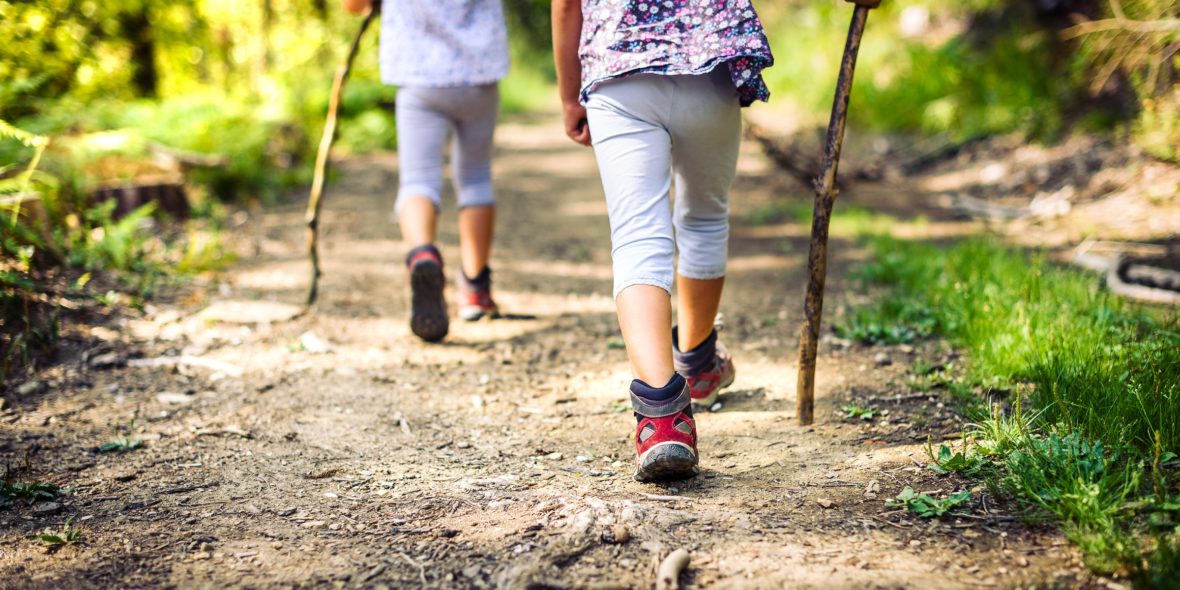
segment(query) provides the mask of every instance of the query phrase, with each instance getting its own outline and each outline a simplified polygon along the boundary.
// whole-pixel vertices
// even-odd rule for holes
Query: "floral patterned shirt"
[[[418,87],[444,87],[478,85],[495,82],[507,75],[509,64],[507,33],[501,0],[382,0],[379,60],[382,80],[389,84]]]
[[[579,54],[582,66],[582,83],[581,98],[583,102],[598,84],[610,79],[641,73],[674,74],[704,74],[722,64],[727,65],[743,106],[747,106],[756,100],[767,100],[769,93],[760,72],[773,64],[773,57],[760,21],[749,0],[581,0],[583,20]]]

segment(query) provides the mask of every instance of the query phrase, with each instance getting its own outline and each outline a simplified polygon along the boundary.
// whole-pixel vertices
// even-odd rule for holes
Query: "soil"
[[[734,224],[722,337],[736,357],[738,377],[717,411],[698,414],[702,474],[693,480],[657,485],[631,481],[634,421],[624,402],[629,373],[612,309],[607,223],[592,153],[565,140],[553,116],[506,120],[498,135],[499,230],[494,258],[496,297],[513,319],[454,324],[444,343],[425,345],[408,332],[403,248],[389,214],[397,174],[393,155],[350,158],[337,164],[322,223],[324,277],[318,307],[297,316],[308,276],[300,203],[256,211],[228,235],[242,259],[207,286],[195,285],[86,334],[98,344],[38,375],[38,385],[6,395],[0,451],[13,479],[45,481],[71,489],[60,500],[0,509],[0,587],[351,588],[650,588],[658,561],[677,548],[692,554],[680,581],[688,587],[753,588],[1104,587],[1115,582],[1092,576],[1057,528],[1024,521],[980,486],[971,502],[950,516],[927,520],[886,504],[907,486],[941,497],[974,484],[928,470],[927,441],[953,443],[962,426],[945,391],[914,389],[910,367],[954,359],[944,344],[867,348],[825,336],[820,349],[815,426],[799,427],[794,416],[795,363],[808,228],[796,222],[753,225],[750,213],[782,199],[811,199],[801,186],[778,171],[752,142],[744,146],[733,202]],[[865,255],[853,238],[834,233],[828,285],[829,317],[857,295],[846,274]],[[897,210],[896,194],[919,190],[917,179],[898,184],[852,183],[840,198],[865,207]],[[48,549],[30,537],[70,520],[83,536],[77,545]],[[914,225],[915,236],[944,237],[975,231],[975,223],[948,220]],[[447,261],[458,261],[455,215],[450,207],[443,214],[440,238]],[[144,446],[123,452],[98,452],[96,448],[128,433]],[[845,418],[846,403],[880,411],[871,420]]]

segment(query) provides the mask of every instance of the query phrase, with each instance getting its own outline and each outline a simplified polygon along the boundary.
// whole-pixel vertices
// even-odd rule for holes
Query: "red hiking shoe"
[[[445,283],[441,255],[434,245],[425,245],[413,249],[407,256],[407,263],[411,295],[410,327],[413,333],[425,341],[434,342],[442,340],[448,332],[449,320],[443,294]]]
[[[673,361],[677,372],[684,376],[688,384],[692,403],[707,409],[716,401],[722,389],[731,385],[735,380],[736,372],[732,358],[724,346],[718,342],[716,328],[708,338],[689,353],[680,351],[677,345],[677,329],[673,327]]]
[[[673,380],[681,385],[680,394],[668,401],[652,401],[636,393],[637,383],[632,384],[631,401],[638,421],[635,440],[637,455],[634,479],[643,482],[662,480],[682,479],[695,476],[698,472],[697,434],[692,412],[688,386],[678,374]]]
[[[475,321],[484,317],[495,318],[499,316],[499,310],[491,295],[491,267],[487,267],[473,279],[468,278],[461,269],[458,283],[460,300],[458,311],[459,317],[466,321]]]
[[[693,403],[706,408],[710,407],[717,399],[721,390],[731,385],[735,381],[736,371],[732,359],[728,352],[721,344],[717,342],[714,360],[708,369],[693,374],[685,376]]]

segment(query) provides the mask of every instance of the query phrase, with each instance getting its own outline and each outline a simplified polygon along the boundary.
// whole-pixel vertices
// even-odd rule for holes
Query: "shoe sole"
[[[478,307],[468,307],[464,306],[459,309],[458,314],[461,320],[472,322],[480,320],[486,317],[493,319],[497,318],[499,314],[498,310],[488,310]]]
[[[414,334],[428,342],[436,342],[443,339],[448,333],[449,321],[443,296],[445,278],[440,265],[430,261],[416,263],[411,270],[410,282],[412,296],[410,326]]]
[[[657,445],[647,451],[638,458],[634,480],[642,482],[685,479],[696,476],[699,472],[697,455],[689,446],[676,442],[665,442]]]

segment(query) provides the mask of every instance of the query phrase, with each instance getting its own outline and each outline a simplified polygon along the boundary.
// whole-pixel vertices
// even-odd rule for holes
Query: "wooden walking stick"
[[[343,88],[349,74],[363,36],[370,24],[379,13],[380,2],[373,2],[372,8],[365,16],[353,40],[344,63],[336,72],[330,96],[327,116],[318,150],[305,218],[308,238],[308,252],[311,263],[311,278],[306,303],[308,307],[315,303],[318,293],[318,281],[321,275],[318,253],[318,228],[324,185],[326,178],[329,152],[335,137],[337,121]]]
[[[830,216],[837,193],[835,185],[856,59],[869,11],[880,5],[881,0],[845,0],[856,5],[852,18],[839,74],[825,145],[825,152],[821,175],[815,182],[816,191],[808,261],[808,282],[804,307],[805,319],[801,332],[797,389],[797,417],[800,425],[810,425],[814,418],[814,383],[818,342],[821,324]]]

